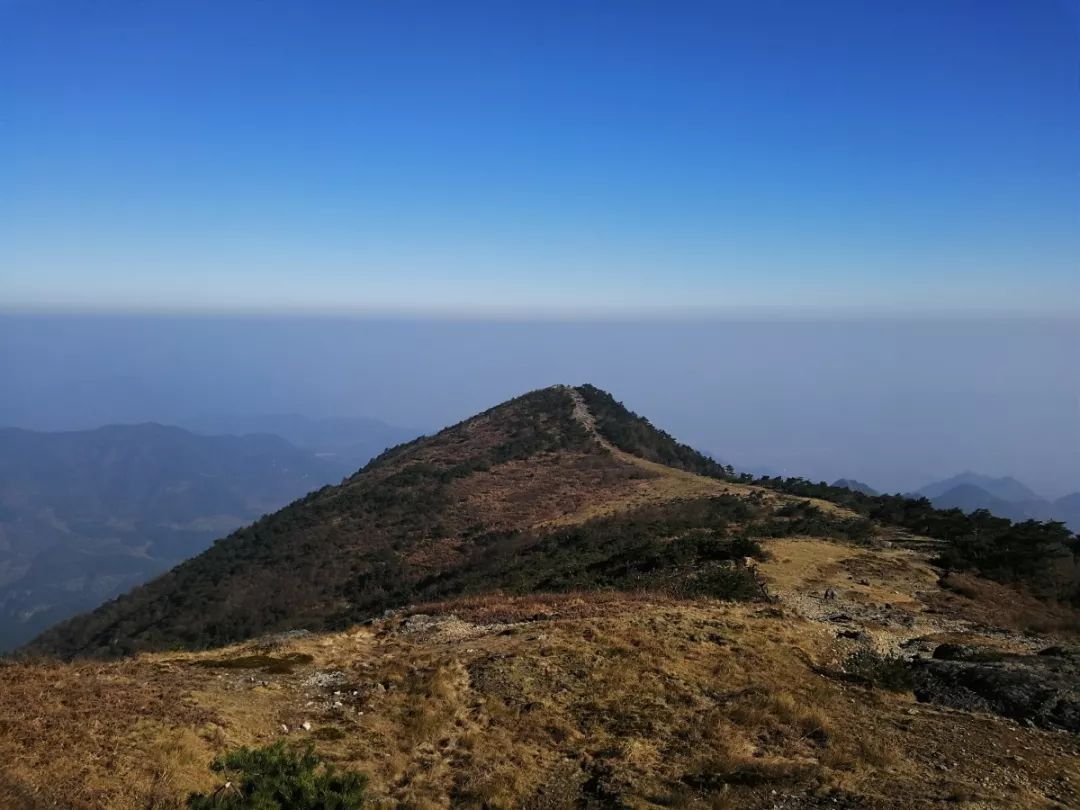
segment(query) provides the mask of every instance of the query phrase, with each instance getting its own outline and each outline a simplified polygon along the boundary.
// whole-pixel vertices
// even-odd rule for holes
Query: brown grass
[[[1001,627],[1021,632],[1055,635],[1080,640],[1080,611],[1068,605],[1041,600],[1022,589],[964,573],[951,573],[941,581],[942,588],[936,591],[928,601],[933,609],[959,616],[976,624],[994,627]]]
[[[481,625],[512,623],[548,619],[588,618],[622,612],[630,606],[672,605],[679,601],[675,597],[657,592],[576,591],[556,594],[509,595],[501,593],[491,593],[438,602],[423,603],[409,607],[402,615],[431,614],[453,614],[469,622]]]
[[[910,696],[865,689],[825,675],[846,653],[830,624],[803,620],[793,607],[680,601],[651,594],[590,593],[512,597],[497,594],[421,606],[370,627],[285,641],[271,656],[296,662],[289,672],[207,667],[208,662],[235,661],[266,653],[254,644],[199,654],[162,654],[109,664],[24,663],[0,667],[0,807],[69,806],[78,809],[168,807],[191,790],[211,790],[217,782],[206,766],[214,755],[237,745],[260,745],[282,738],[313,743],[330,762],[370,774],[373,794],[388,807],[559,808],[610,800],[632,807],[772,807],[774,790],[812,802],[839,795],[851,806],[892,809],[938,806],[955,786],[977,785],[987,772],[999,781],[979,789],[980,806],[1050,808],[1080,782],[1075,748],[1053,735],[974,715],[916,705]],[[773,545],[777,576],[792,593],[813,593],[821,575],[846,577],[852,557],[825,543],[803,540]],[[898,553],[871,588],[904,591],[914,601],[928,584],[921,566]],[[409,623],[417,612],[434,615],[434,621]]]

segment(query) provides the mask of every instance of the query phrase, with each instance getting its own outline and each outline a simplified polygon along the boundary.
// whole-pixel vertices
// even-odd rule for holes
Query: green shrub
[[[289,750],[282,741],[259,749],[239,748],[213,761],[211,769],[226,776],[226,784],[211,794],[192,794],[188,800],[188,810],[355,810],[364,806],[367,778],[361,774],[337,771],[322,762],[310,746],[304,751]]]
[[[867,648],[850,654],[844,661],[844,671],[849,677],[876,687],[897,691],[907,691],[912,689],[914,684],[913,674],[910,665],[903,657],[896,655],[883,655]]]
[[[678,595],[693,597],[703,596],[732,601],[761,601],[767,599],[767,592],[762,582],[758,577],[754,568],[741,564],[732,564],[724,566],[708,566],[681,586],[671,589]]]

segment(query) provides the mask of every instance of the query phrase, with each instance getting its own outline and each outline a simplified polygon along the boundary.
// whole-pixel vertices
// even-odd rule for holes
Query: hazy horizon
[[[1080,321],[1043,319],[797,320],[488,321],[363,318],[7,315],[0,316],[0,369],[7,386],[0,408],[0,424],[48,430],[86,428],[117,422],[157,421],[176,424],[201,415],[292,413],[315,417],[364,416],[424,432],[436,430],[522,392],[556,383],[593,382],[688,443],[739,467],[763,467],[816,479],[857,478],[887,491],[906,491],[963,470],[1017,477],[1050,498],[1080,489]]]

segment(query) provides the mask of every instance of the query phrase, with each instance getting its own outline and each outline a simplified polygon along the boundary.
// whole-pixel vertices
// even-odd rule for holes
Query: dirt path
[[[621,452],[600,434],[596,424],[595,418],[578,390],[571,386],[563,386],[573,403],[573,418],[581,424],[595,439],[602,447],[616,453]]]
[[[612,453],[616,459],[649,472],[654,478],[665,482],[658,486],[654,481],[650,487],[665,500],[674,497],[698,497],[711,494],[728,494],[744,497],[757,493],[771,502],[796,501],[809,501],[826,513],[856,517],[853,512],[828,501],[812,498],[797,498],[779,493],[771,489],[712,478],[651,461],[621,450],[600,434],[595,418],[580,393],[573,387],[567,385],[565,389],[573,402],[573,416],[595,439],[602,447]]]
[[[645,459],[622,450],[603,437],[599,431],[594,417],[580,393],[571,386],[566,389],[574,404],[573,416],[595,439],[602,447],[612,453],[619,461],[636,466],[659,476],[684,481],[695,491],[705,488],[721,493],[748,494],[761,488],[741,485],[699,475]],[[760,490],[772,495],[768,490]]]

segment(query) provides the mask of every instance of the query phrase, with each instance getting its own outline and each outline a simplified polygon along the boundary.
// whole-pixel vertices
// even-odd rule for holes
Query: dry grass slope
[[[420,607],[345,633],[306,636],[201,653],[157,653],[115,663],[77,664],[19,663],[0,668],[0,795],[5,807],[164,808],[191,790],[215,787],[205,763],[227,748],[285,739],[312,741],[329,760],[370,774],[373,794],[389,806],[410,808],[731,807],[1069,807],[1080,801],[1080,742],[1072,735],[1029,728],[991,716],[916,704],[912,697],[851,684],[839,672],[853,642],[837,637],[834,624],[799,607],[816,599],[822,585],[839,588],[844,611],[867,610],[856,621],[882,645],[900,642],[894,622],[880,625],[881,594],[916,618],[908,634],[975,633],[962,618],[926,613],[927,600],[937,596],[919,558],[896,549],[868,586],[847,578],[850,570],[871,577],[859,559],[877,553],[817,540],[779,541],[766,571],[783,600],[773,606],[681,601],[652,594],[588,593],[511,598],[493,594]]]

